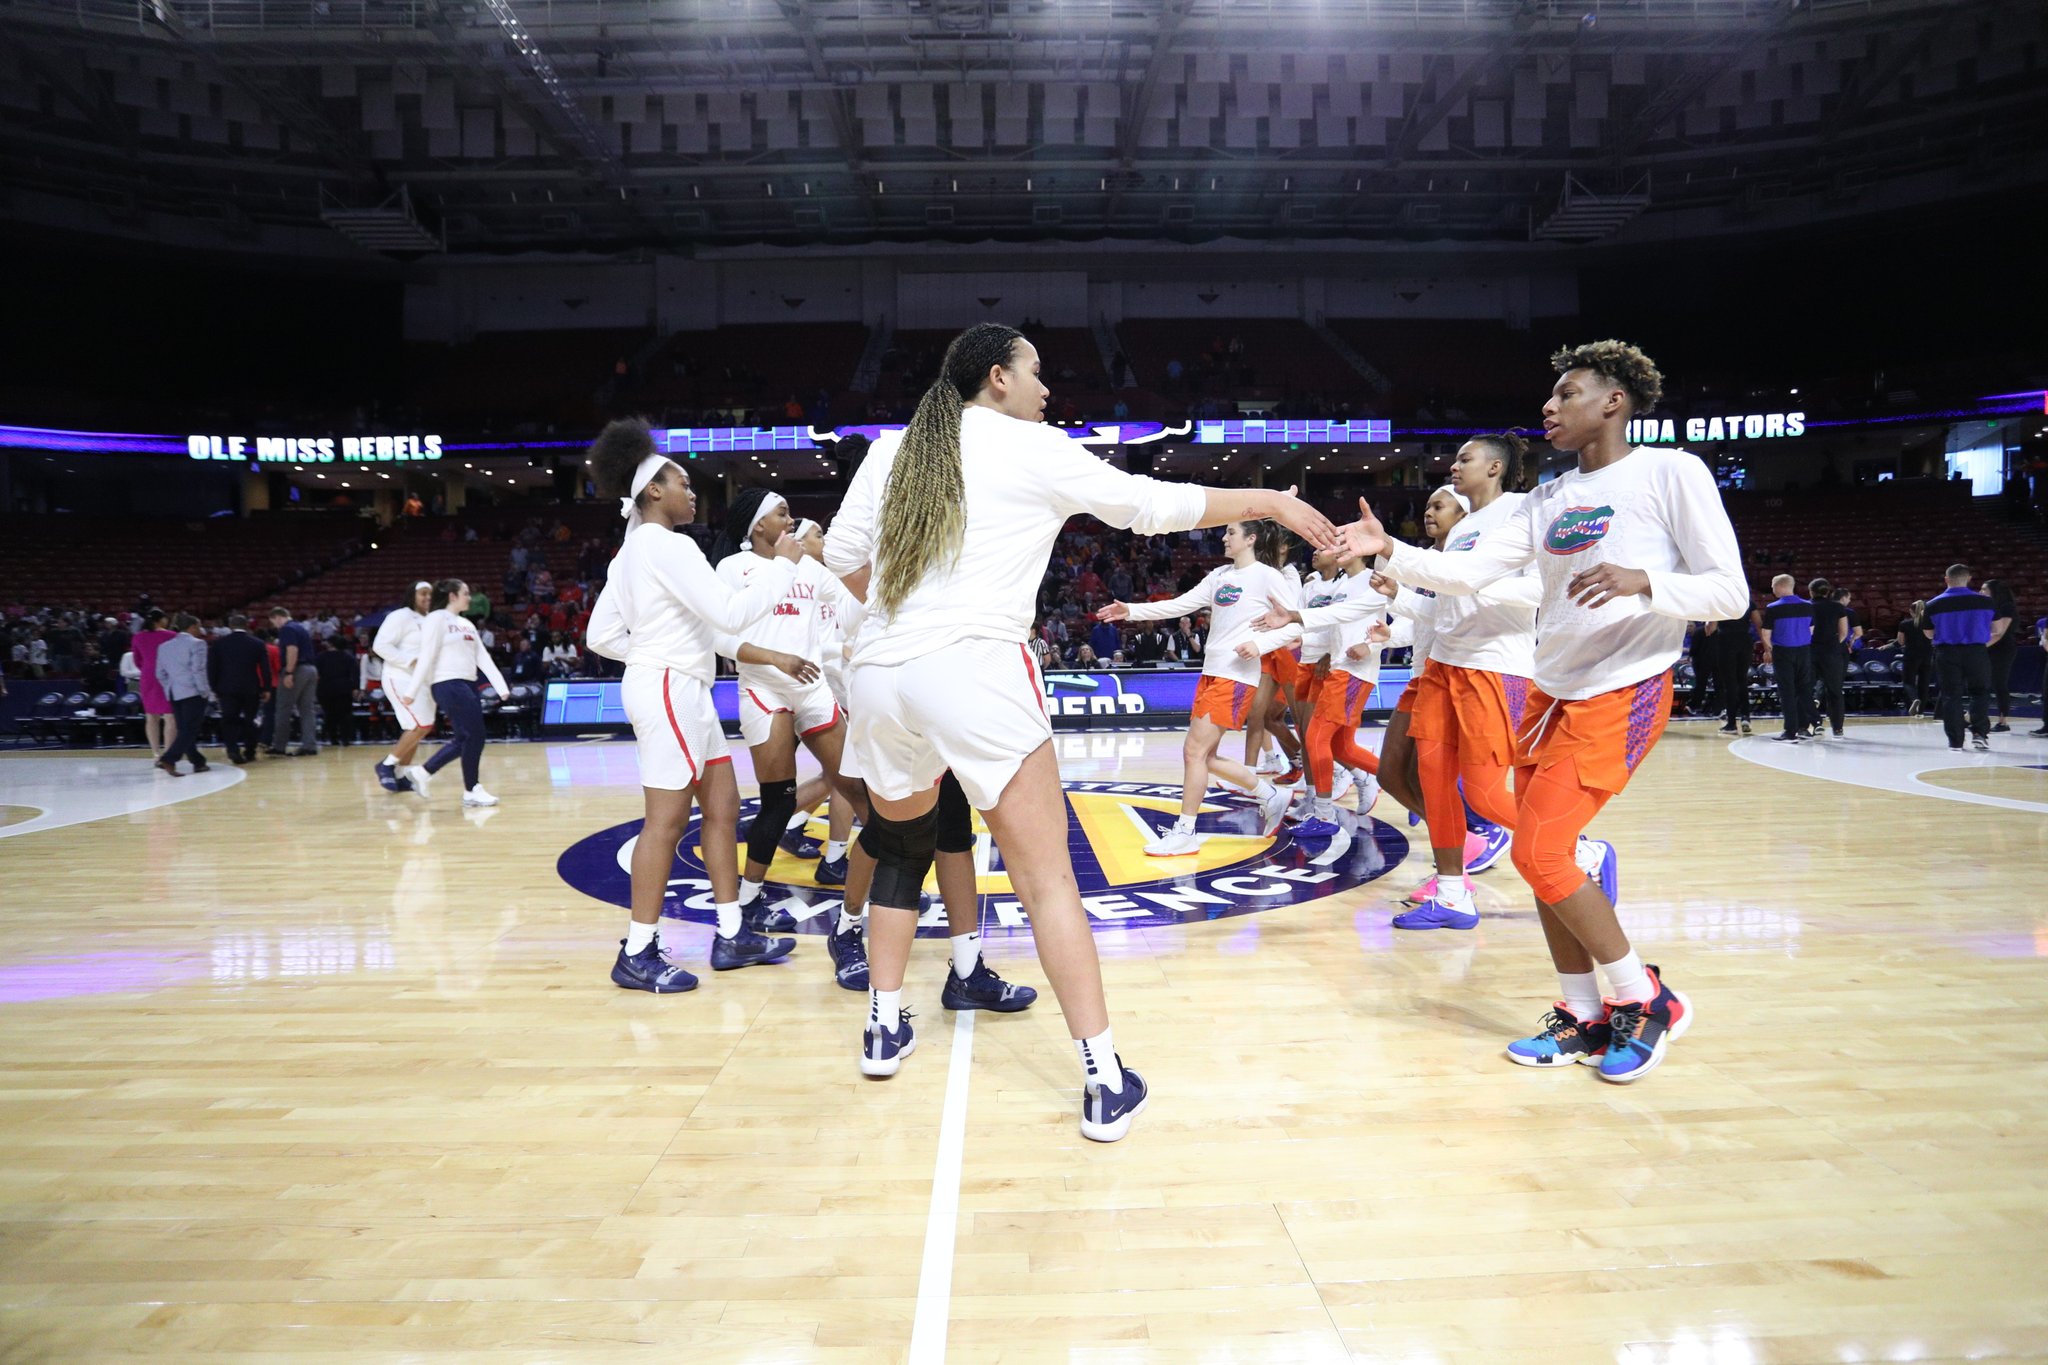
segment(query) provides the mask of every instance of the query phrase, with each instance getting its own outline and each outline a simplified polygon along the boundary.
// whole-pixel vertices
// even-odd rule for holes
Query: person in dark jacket
[[[221,742],[230,760],[239,767],[255,757],[257,732],[256,716],[275,683],[269,647],[247,630],[248,618],[238,612],[227,617],[228,634],[213,642],[209,650],[208,669],[210,683],[219,700],[221,713]]]
[[[319,643],[313,664],[318,674],[317,691],[320,711],[325,721],[329,740],[343,746],[353,745],[355,737],[354,703],[361,697],[361,663],[352,649],[344,648],[340,637],[331,637]]]

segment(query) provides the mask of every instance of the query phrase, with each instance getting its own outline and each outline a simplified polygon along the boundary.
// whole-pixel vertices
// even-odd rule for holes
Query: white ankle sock
[[[901,988],[890,991],[870,989],[870,1024],[880,1030],[892,1031],[900,1025],[901,997]]]
[[[1334,817],[1335,808],[1333,799],[1328,795],[1314,797],[1314,812],[1317,818],[1327,821],[1334,822]]]
[[[742,924],[741,906],[736,902],[715,903],[717,935],[722,938],[732,938],[740,931]]]
[[[392,766],[394,767],[403,766],[404,761],[399,758],[397,753],[388,753],[381,766]]]
[[[657,937],[658,925],[629,921],[629,928],[625,946],[627,956],[634,956],[645,950]]]
[[[1256,799],[1263,801],[1271,797],[1275,791],[1273,783],[1264,778],[1260,778],[1257,782],[1251,793]]]
[[[950,941],[953,973],[956,977],[963,980],[972,974],[981,957],[981,941],[978,931],[952,937]]]
[[[860,924],[860,916],[843,905],[838,915],[835,932],[842,934],[858,928]]]
[[[1609,984],[1609,997],[1622,1002],[1647,1002],[1655,996],[1655,990],[1639,956],[1633,949],[1615,962],[1599,964],[1606,974]]]
[[[1173,827],[1173,833],[1190,834],[1194,832],[1197,816],[1190,814],[1182,814],[1176,818]]]
[[[786,830],[800,830],[806,828],[812,813],[806,809],[799,808],[791,817],[786,826]]]
[[[738,904],[743,907],[749,905],[762,894],[763,882],[748,879],[743,876],[741,882],[738,900]]]
[[[1112,1091],[1121,1091],[1123,1087],[1122,1073],[1112,1040],[1112,1030],[1106,1028],[1100,1034],[1090,1038],[1074,1040],[1084,1070],[1085,1084],[1104,1087]]]
[[[1473,909],[1473,888],[1469,876],[1462,874],[1454,875],[1438,873],[1438,901],[1468,913]]]
[[[1557,976],[1560,984],[1560,997],[1567,1008],[1577,1019],[1586,1020],[1597,1018],[1602,1013],[1602,1004],[1596,971],[1581,974],[1558,972]]]
[[[824,860],[835,862],[846,856],[848,844],[844,842],[828,839],[825,846],[824,855]]]

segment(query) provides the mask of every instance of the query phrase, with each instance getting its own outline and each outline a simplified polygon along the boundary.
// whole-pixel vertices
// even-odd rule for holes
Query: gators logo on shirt
[[[1215,593],[1214,602],[1216,606],[1226,606],[1234,604],[1241,599],[1243,591],[1241,585],[1234,583],[1229,583],[1219,586]]]
[[[1614,514],[1612,506],[1596,507],[1573,506],[1565,508],[1551,523],[1545,535],[1544,546],[1549,553],[1560,555],[1574,554],[1598,542],[1608,534]]]
[[[1476,544],[1480,536],[1479,532],[1475,531],[1459,537],[1445,547],[1447,551],[1464,551],[1473,548]]]

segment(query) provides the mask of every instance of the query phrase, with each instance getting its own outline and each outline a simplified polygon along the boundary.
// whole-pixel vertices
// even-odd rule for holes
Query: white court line
[[[2001,736],[2002,745],[1988,753],[1950,751],[1939,725],[1886,724],[1852,728],[1844,740],[1806,741],[1793,746],[1760,736],[1734,740],[1728,747],[1735,756],[1757,765],[1802,776],[1889,792],[2031,813],[2048,812],[2048,803],[1963,791],[1920,780],[1921,773],[1967,769],[2028,768],[2048,761],[2048,745],[2023,746],[2020,735]]]
[[[908,1365],[945,1365],[950,1299],[976,1010],[962,1010],[957,1012],[919,1282],[912,1335],[907,1358]]]

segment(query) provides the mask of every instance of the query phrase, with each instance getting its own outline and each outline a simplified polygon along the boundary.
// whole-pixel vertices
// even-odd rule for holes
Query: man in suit
[[[247,616],[237,613],[226,618],[230,633],[213,643],[209,652],[208,665],[209,681],[221,704],[221,739],[231,761],[239,766],[253,760],[256,750],[256,715],[273,685],[269,648],[247,630]]]
[[[188,613],[179,613],[172,622],[177,634],[160,646],[155,666],[157,679],[172,704],[176,725],[176,739],[154,766],[172,776],[181,775],[175,765],[180,758],[190,758],[194,774],[208,771],[209,765],[198,746],[211,694],[208,678],[208,651],[196,617]]]

